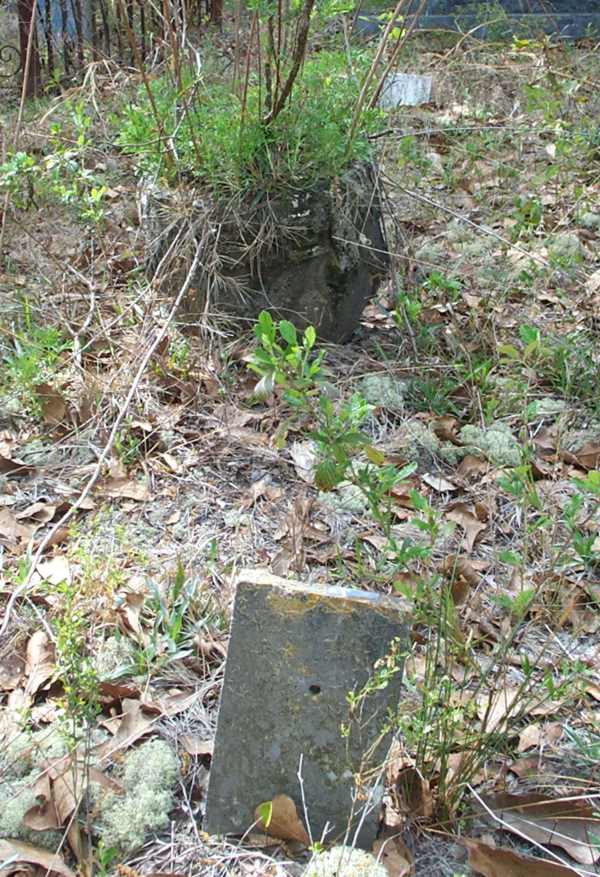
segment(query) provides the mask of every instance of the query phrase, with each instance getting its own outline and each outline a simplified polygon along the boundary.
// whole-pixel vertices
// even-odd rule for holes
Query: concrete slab
[[[342,839],[350,823],[357,845],[368,849],[376,836],[380,814],[381,770],[390,742],[389,733],[380,739],[389,712],[399,703],[401,680],[401,657],[397,662],[398,672],[380,689],[363,698],[359,715],[351,716],[347,696],[350,691],[360,692],[373,676],[375,663],[393,652],[402,654],[408,647],[407,610],[403,600],[346,588],[324,588],[288,581],[261,571],[248,571],[238,577],[228,654],[209,784],[205,828],[210,834],[244,834],[254,823],[256,806],[280,793],[291,796],[302,818],[304,809],[298,773],[301,756],[305,804],[311,837],[318,841],[329,825],[327,840]],[[357,791],[354,775],[362,771],[363,784],[358,790],[359,800],[352,804]],[[347,737],[342,734],[342,724],[348,727]]]

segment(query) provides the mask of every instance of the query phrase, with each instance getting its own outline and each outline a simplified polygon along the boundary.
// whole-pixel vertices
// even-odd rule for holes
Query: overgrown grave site
[[[16,79],[1,80],[0,544],[2,549],[0,861],[7,872],[231,874],[554,875],[599,874],[600,393],[597,313],[600,295],[600,54],[594,38],[571,44],[531,34],[483,44],[472,35],[412,33],[390,21],[383,43],[354,39],[348,18],[306,4],[278,36],[261,10],[226,11],[222,32],[175,31],[139,70],[96,59],[80,81],[57,80],[36,100],[21,101]],[[393,748],[386,766],[385,821],[375,863],[306,849],[296,825],[273,812],[240,841],[211,838],[202,827],[234,587],[241,569],[258,569],[313,585],[338,584],[392,596],[408,608],[411,632]],[[310,322],[312,301],[300,301],[304,321],[271,317],[241,292],[262,251],[269,277],[281,278],[280,230],[301,264],[295,210],[319,217],[311,229],[356,318],[357,329],[342,327],[344,308],[333,309],[321,333],[348,338],[342,345],[322,341]],[[376,173],[387,252],[365,256],[343,174],[349,164]],[[433,77],[431,103],[379,112],[376,95],[387,67]],[[15,32],[10,11],[1,9],[0,34]],[[276,113],[297,57],[296,78]],[[285,288],[300,296],[304,284],[293,278]]]

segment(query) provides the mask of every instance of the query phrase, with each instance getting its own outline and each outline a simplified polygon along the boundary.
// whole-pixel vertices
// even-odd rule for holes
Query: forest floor
[[[414,472],[393,490],[394,535],[424,551],[401,573],[386,562],[384,538],[360,493],[347,483],[326,494],[315,487],[310,422],[280,430],[290,414],[280,393],[257,405],[248,360],[255,345],[251,330],[236,339],[167,322],[169,302],[145,280],[134,161],[115,148],[109,111],[116,93],[133,86],[124,72],[98,67],[83,86],[27,106],[18,148],[36,155],[62,154],[86,114],[84,168],[107,186],[97,213],[92,198],[83,219],[77,194],[32,188],[24,203],[5,203],[0,295],[0,588],[5,627],[0,643],[1,764],[0,860],[27,842],[32,866],[61,873],[270,874],[299,873],[308,856],[254,834],[238,845],[203,835],[201,826],[235,577],[244,568],[261,568],[282,576],[399,594],[413,604],[412,651],[405,668],[408,718],[388,772],[387,827],[398,835],[389,874],[443,875],[600,874],[600,827],[594,804],[600,793],[600,378],[600,53],[593,41],[575,46],[525,41],[499,45],[414,38],[402,60],[403,69],[434,77],[433,102],[393,113],[379,147],[394,272],[348,345],[327,345],[324,369],[342,401],[359,392],[373,407],[363,427],[388,464],[415,464]],[[164,740],[177,757],[176,771],[158,748],[154,775],[175,785],[175,801],[148,782],[127,786],[127,751]],[[87,748],[96,788],[83,809],[66,737],[92,722]],[[0,82],[0,129],[7,152],[17,107],[10,86]],[[97,691],[94,715],[89,715],[89,690]]]

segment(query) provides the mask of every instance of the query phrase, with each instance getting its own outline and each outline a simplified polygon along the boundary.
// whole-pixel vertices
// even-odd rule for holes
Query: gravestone
[[[432,77],[428,75],[421,75],[391,72],[386,79],[379,101],[381,107],[388,110],[403,106],[417,106],[430,101],[432,92]]]
[[[348,842],[370,849],[379,827],[383,766],[391,736],[385,729],[386,720],[399,703],[401,680],[401,653],[407,649],[407,611],[402,601],[374,593],[337,587],[318,587],[285,580],[260,571],[248,571],[238,579],[217,732],[209,782],[205,828],[211,834],[242,835],[256,823],[255,808],[281,794],[292,798],[314,841],[319,840],[328,827],[327,841],[343,838],[349,825]],[[365,693],[365,686],[379,669],[374,665],[387,658],[396,669],[384,687]],[[353,714],[347,699],[350,692],[364,694]],[[303,789],[298,778],[300,763]]]
[[[480,39],[510,37],[512,33],[528,35],[542,33],[553,34],[563,39],[576,39],[591,34],[600,34],[600,0],[429,0],[417,21],[418,29],[447,29],[465,32],[477,28],[474,35]],[[356,25],[356,32],[365,36],[377,34],[385,24],[374,12],[359,15]],[[404,24],[410,23],[420,4],[420,0],[409,0]],[[382,11],[390,8],[382,4]]]

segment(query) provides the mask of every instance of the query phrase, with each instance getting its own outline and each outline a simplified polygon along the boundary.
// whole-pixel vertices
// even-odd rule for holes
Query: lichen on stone
[[[317,853],[309,863],[303,873],[303,877],[389,877],[387,869],[371,854],[362,850],[340,845],[336,846],[325,852]]]
[[[169,814],[174,802],[174,791],[178,770],[178,760],[170,746],[163,740],[156,738],[131,751],[125,758],[121,780],[125,790],[123,796],[111,793],[100,798],[99,804],[100,814],[98,825],[98,834],[107,848],[115,847],[121,855],[125,855],[142,846],[148,835],[166,828],[169,821]]]
[[[522,452],[520,446],[508,426],[501,422],[497,422],[483,429],[469,424],[464,426],[460,433],[460,438],[464,445],[463,450],[470,454],[482,456],[495,465],[514,467],[519,466],[522,461]]]

